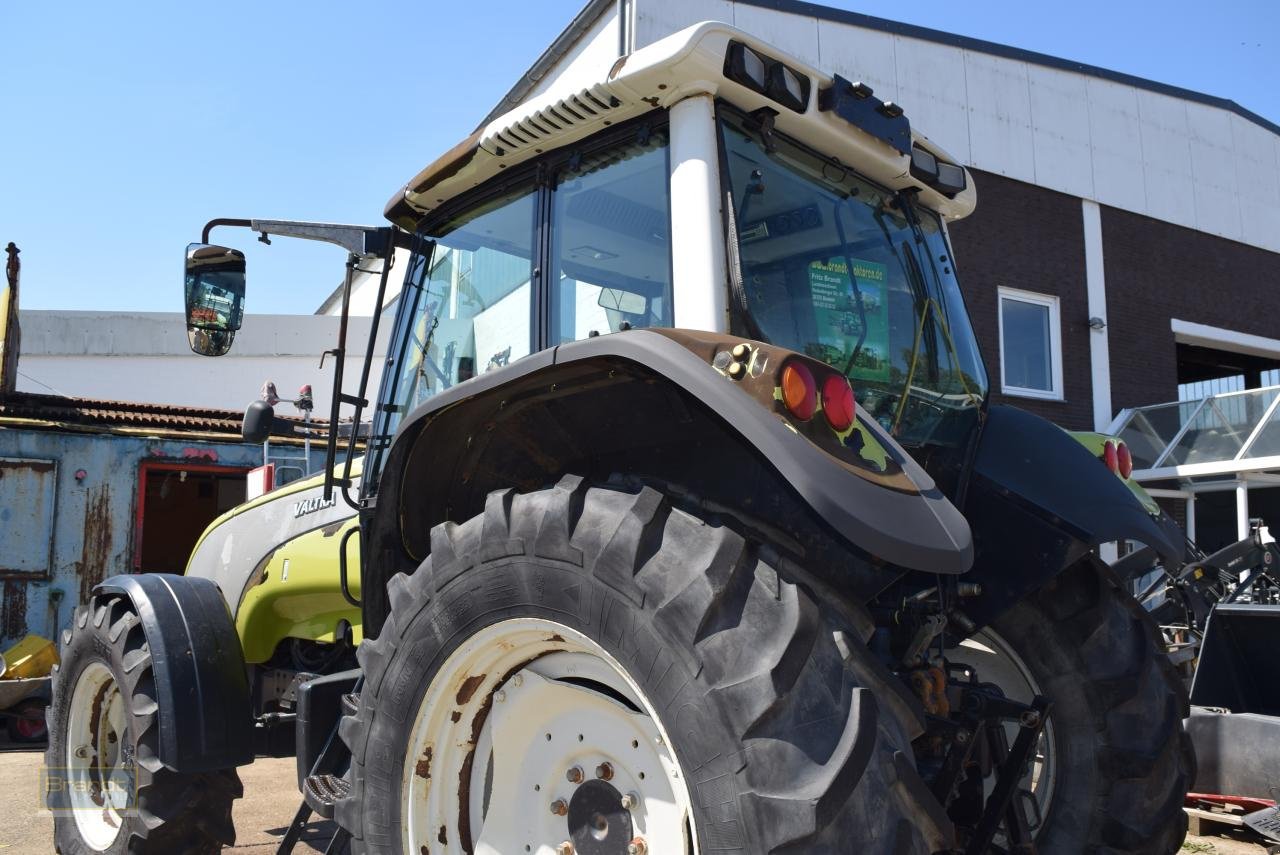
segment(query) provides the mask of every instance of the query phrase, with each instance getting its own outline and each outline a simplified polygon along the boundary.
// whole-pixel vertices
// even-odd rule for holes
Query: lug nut
[[[567,771],[566,776],[567,781],[573,784],[580,784],[584,779],[584,772],[580,767],[574,766]]]
[[[568,807],[566,802],[562,799],[556,799],[550,804],[550,809],[553,814],[559,816],[565,816],[567,813]]]
[[[512,683],[517,689],[523,685],[523,676],[520,674],[515,674],[512,679]]]
[[[607,781],[612,779],[614,775],[614,771],[612,765],[607,762],[603,762],[596,767],[595,773],[597,778],[603,780]]]
[[[505,701],[506,697],[505,692],[501,690],[497,690],[494,695],[494,701],[497,703],[501,703]]]
[[[647,845],[643,838],[637,836],[627,845],[627,855],[646,855],[647,851]]]
[[[740,379],[744,376],[746,369],[744,363],[735,361],[728,366],[727,371],[729,377],[736,380]]]
[[[745,343],[739,343],[732,348],[731,355],[735,360],[744,361],[751,355],[751,347]]]
[[[574,848],[571,842],[565,841],[556,847],[556,855],[573,855],[574,851]]]
[[[621,804],[624,809],[630,811],[638,808],[640,801],[639,797],[635,792],[630,792],[623,795],[621,799]]]

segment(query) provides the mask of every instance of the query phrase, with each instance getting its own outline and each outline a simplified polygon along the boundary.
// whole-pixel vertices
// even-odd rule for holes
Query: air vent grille
[[[623,103],[602,85],[597,85],[564,98],[517,122],[513,123],[490,135],[484,140],[483,147],[500,155],[521,151],[527,147],[540,144],[577,126],[594,122],[620,108]]]

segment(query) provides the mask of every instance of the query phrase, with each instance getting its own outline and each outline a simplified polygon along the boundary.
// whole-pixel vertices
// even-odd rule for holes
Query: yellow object
[[[34,635],[28,635],[3,653],[4,670],[0,673],[0,677],[7,679],[35,678],[49,675],[53,666],[59,662],[56,646],[53,641]]]

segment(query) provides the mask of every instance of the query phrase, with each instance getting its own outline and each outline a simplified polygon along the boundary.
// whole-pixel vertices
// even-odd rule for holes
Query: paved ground
[[[237,839],[236,846],[226,849],[228,853],[262,855],[274,853],[299,803],[292,759],[262,760],[240,770],[245,789],[245,798],[236,801],[234,811]],[[52,852],[52,818],[39,801],[39,772],[44,756],[39,751],[13,750],[0,738],[0,798],[0,808],[5,820],[0,826],[0,855],[47,855]],[[333,830],[328,822],[310,824],[301,844],[293,850],[300,855],[322,853]]]
[[[241,770],[246,796],[235,803],[234,814],[238,843],[225,851],[237,854],[267,855],[274,852],[298,805],[299,799],[295,788],[294,765],[291,759],[259,761]],[[39,800],[39,770],[43,760],[41,751],[15,750],[0,737],[0,797],[4,821],[0,826],[0,855],[47,855],[52,852],[52,819]],[[1183,845],[1182,853],[1204,853],[1208,855],[1265,855],[1265,848],[1249,841],[1219,837],[1189,837]],[[312,823],[295,853],[322,853],[333,827],[327,823]]]

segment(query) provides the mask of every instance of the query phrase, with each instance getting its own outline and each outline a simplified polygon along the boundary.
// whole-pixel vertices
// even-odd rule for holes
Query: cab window
[[[623,142],[590,152],[575,154],[557,174],[552,205],[551,343],[559,343],[632,328],[672,325],[671,268],[667,131],[641,129]]]
[[[367,470],[377,476],[383,447],[389,442],[404,415],[435,394],[486,371],[502,367],[532,352],[532,265],[536,190],[531,184],[481,204],[431,230],[425,237],[432,241],[412,255],[401,294],[390,359],[385,370],[380,401],[386,402],[378,414],[372,445],[374,458]]]

